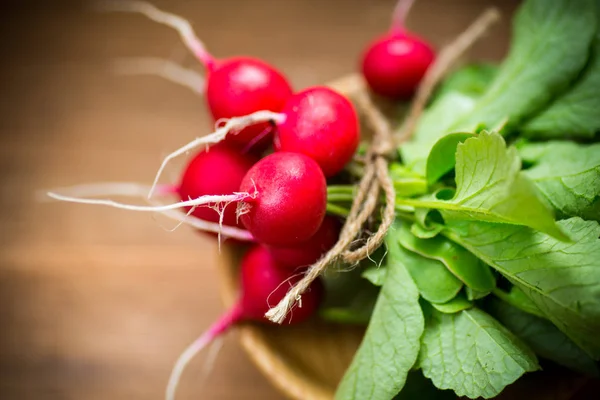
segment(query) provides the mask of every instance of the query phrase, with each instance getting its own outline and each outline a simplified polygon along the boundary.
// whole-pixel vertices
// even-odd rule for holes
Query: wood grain
[[[198,69],[173,32],[133,15],[101,15],[84,10],[78,1],[45,2],[25,1],[3,3],[0,18],[1,83],[0,114],[0,189],[0,399],[160,399],[176,355],[223,310],[217,287],[217,263],[221,258],[213,241],[184,228],[169,232],[163,228],[174,225],[149,215],[85,206],[37,202],[37,190],[86,182],[116,180],[149,182],[163,154],[195,136],[206,133],[211,125],[202,99],[184,89],[152,77],[115,77],[107,67],[112,58],[128,56],[164,56]],[[394,0],[208,0],[156,2],[163,7],[188,17],[216,55],[253,54],[277,65],[287,73],[296,88],[329,81],[355,70],[358,54],[367,41],[385,29]],[[235,331],[227,339],[210,378],[201,385],[197,382],[204,357],[200,357],[191,365],[182,382],[179,399],[279,399],[283,397],[260,374],[233,339]],[[517,1],[419,0],[407,24],[439,46],[444,44],[489,4],[497,4],[509,15]],[[494,60],[505,54],[508,38],[507,19],[469,53],[473,59]],[[273,333],[281,343],[290,342],[284,331]],[[291,358],[281,357],[280,363],[293,366]],[[177,177],[176,166],[167,171],[170,178]],[[335,377],[345,361],[340,358]]]

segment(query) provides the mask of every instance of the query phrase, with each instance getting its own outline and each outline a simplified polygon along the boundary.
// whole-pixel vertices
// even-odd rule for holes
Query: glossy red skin
[[[293,92],[286,78],[273,67],[257,59],[246,57],[235,57],[217,61],[213,69],[208,72],[206,91],[206,97],[210,110],[215,121],[220,119],[247,115],[257,111],[264,110],[279,112]],[[259,142],[252,146],[252,150],[264,150],[271,142],[274,127],[269,123],[260,123],[246,128],[235,134],[231,133],[226,137],[226,142],[240,147],[245,147],[255,138],[266,130],[269,132]]]
[[[241,262],[241,285],[242,289],[239,304],[243,319],[248,319],[270,323],[263,315],[273,306],[277,305],[291,287],[301,279],[301,275],[279,268],[268,249],[261,245],[254,245],[245,255]],[[323,283],[317,279],[301,297],[302,307],[296,305],[284,320],[283,324],[296,324],[304,321],[315,313],[323,297]]]
[[[181,178],[178,189],[178,194],[181,200],[186,200],[206,195],[229,195],[237,192],[244,177],[250,168],[259,160],[250,154],[242,154],[236,149],[221,143],[210,147],[208,151],[202,150],[189,162]],[[214,209],[207,207],[196,207],[192,213],[195,217],[212,222],[219,222],[219,215]],[[236,210],[237,204],[233,203],[225,207],[223,225],[243,227],[236,217]]]
[[[402,31],[392,31],[374,40],[367,48],[362,60],[362,73],[372,91],[382,96],[394,99],[403,100],[408,99],[413,96],[424,74],[435,58],[435,53],[432,47],[422,39]]]
[[[310,266],[320,259],[324,254],[334,246],[339,237],[341,225],[337,218],[330,216],[326,216],[318,231],[308,240],[297,245],[284,247],[268,246],[270,252],[277,263],[280,267],[293,271],[300,267]]]
[[[257,162],[246,174],[240,186],[240,192],[254,193],[255,187],[258,193],[256,198],[247,200],[249,207],[248,213],[241,215],[240,219],[245,226],[259,242],[270,245],[285,246],[296,244],[307,240],[317,232],[324,218],[326,210],[326,180],[318,164],[310,158],[298,153],[278,152],[269,155]]]
[[[326,177],[330,177],[340,172],[355,153],[360,139],[358,116],[352,104],[342,95],[326,87],[313,87],[297,93],[287,101],[282,111],[286,118],[284,122],[278,126],[274,143],[277,151],[288,151],[302,153],[314,159],[321,167]]]

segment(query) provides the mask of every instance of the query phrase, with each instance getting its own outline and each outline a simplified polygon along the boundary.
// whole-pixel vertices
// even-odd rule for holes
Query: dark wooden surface
[[[130,14],[106,15],[83,12],[76,3],[13,2],[0,6],[1,67],[0,126],[1,135],[0,158],[0,399],[161,399],[171,366],[179,352],[223,311],[216,285],[215,261],[218,256],[214,242],[183,227],[171,233],[162,228],[173,224],[142,214],[88,206],[35,202],[36,190],[86,182],[119,180],[149,182],[163,154],[193,137],[208,132],[210,122],[202,98],[178,86],[150,77],[115,77],[106,66],[112,58],[127,56],[165,56],[189,66],[198,67],[172,31]],[[162,1],[159,5],[190,18],[198,33],[217,56],[252,54],[274,63],[288,75],[296,88],[321,83],[354,71],[359,52],[366,42],[386,28],[393,0],[274,0],[270,1],[218,0],[210,1]],[[252,366],[235,341],[235,332],[227,336],[214,370],[202,386],[198,382],[203,356],[193,363],[183,378],[179,399],[277,399],[282,398]],[[497,3],[508,17],[517,1],[420,0],[413,9],[408,25],[441,47],[488,5]],[[470,52],[470,58],[493,61],[505,53],[508,39],[507,18]],[[175,178],[178,169],[172,167],[167,174]]]

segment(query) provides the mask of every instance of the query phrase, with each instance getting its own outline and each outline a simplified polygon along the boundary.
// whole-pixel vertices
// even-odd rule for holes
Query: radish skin
[[[326,180],[318,164],[310,158],[300,153],[282,152],[276,152],[262,159],[251,168],[244,178],[240,186],[240,192],[256,190],[257,194],[254,198],[243,201],[249,205],[247,212],[240,217],[244,227],[250,231],[257,241],[270,245],[279,246],[295,245],[307,240],[317,232],[325,216],[327,199],[326,186]]]

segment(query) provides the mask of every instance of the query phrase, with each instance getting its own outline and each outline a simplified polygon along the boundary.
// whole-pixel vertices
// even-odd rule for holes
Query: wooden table
[[[84,13],[75,3],[28,4],[3,6],[0,25],[2,51],[0,116],[2,193],[0,201],[0,399],[161,399],[171,366],[179,352],[223,311],[216,285],[215,261],[218,254],[214,241],[183,227],[170,233],[173,223],[144,214],[91,206],[38,202],[35,191],[67,185],[99,181],[150,181],[164,154],[192,138],[209,132],[211,123],[202,98],[187,90],[154,77],[117,77],[107,67],[114,57],[135,56],[167,57],[200,70],[173,32],[136,15]],[[320,0],[217,0],[211,1],[164,1],[158,5],[191,18],[198,33],[217,56],[252,54],[270,61],[287,73],[296,88],[321,83],[354,71],[359,52],[368,40],[386,28],[394,1]],[[281,397],[250,364],[232,335],[228,335],[212,374],[203,384],[198,383],[203,357],[195,361],[184,375],[179,399],[277,399]],[[492,1],[420,0],[410,16],[409,25],[439,46],[448,41]],[[475,59],[495,60],[505,53],[508,35],[507,18],[470,52]],[[496,0],[508,17],[516,2]],[[175,179],[178,170],[173,166],[166,175]]]

